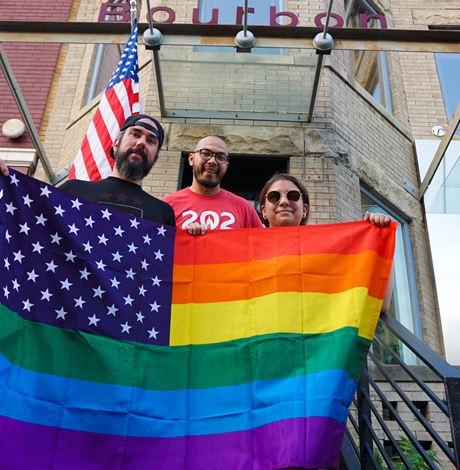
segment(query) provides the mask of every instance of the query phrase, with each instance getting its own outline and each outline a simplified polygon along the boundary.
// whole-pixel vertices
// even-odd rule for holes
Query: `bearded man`
[[[140,185],[142,180],[149,172],[158,159],[160,150],[164,140],[164,130],[157,120],[147,115],[140,114],[128,117],[123,124],[110,152],[115,161],[111,176],[99,181],[69,180],[59,187],[70,193],[135,216],[144,219],[171,226],[175,226],[175,217],[172,208],[166,203],[154,197],[143,191]]]
[[[221,188],[220,183],[226,172],[229,165],[228,149],[224,140],[216,136],[209,136],[200,140],[196,146],[194,151],[190,153],[188,159],[193,171],[193,180],[191,186],[170,195],[161,198],[173,207],[175,214],[177,227],[188,230],[192,234],[204,234],[209,229],[257,228],[262,227],[260,219],[252,205],[244,199]]]

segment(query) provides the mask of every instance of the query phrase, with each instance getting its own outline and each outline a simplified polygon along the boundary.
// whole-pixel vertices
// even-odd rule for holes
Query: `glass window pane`
[[[207,22],[211,20],[212,13],[212,9],[219,9],[218,24],[243,24],[237,20],[237,7],[244,9],[244,0],[200,0],[199,4],[200,12],[200,22]],[[277,8],[277,13],[279,13],[282,3],[280,0],[249,0],[248,5],[248,25],[270,25],[270,7],[273,6]],[[284,16],[277,19],[281,23]],[[255,9],[253,13],[249,12],[251,8]]]
[[[309,50],[304,52],[275,57],[271,56],[257,56],[253,54],[224,54],[220,52],[212,52],[214,48],[206,46],[199,47],[204,52],[197,52],[193,46],[176,47],[172,46],[162,46],[160,53],[166,109],[173,111],[182,111],[231,112],[236,114],[240,112],[276,114],[303,114],[308,112],[311,98],[314,75],[317,59],[314,51]]]
[[[406,260],[407,255],[403,237],[402,226],[405,222],[398,219],[399,222],[396,234],[396,245],[393,265],[395,276],[395,280],[393,294],[390,308],[388,313],[398,320],[399,322],[413,333],[416,334],[414,318],[414,309],[411,298],[409,272]],[[416,356],[391,333],[384,325],[380,325],[376,334],[380,334],[391,348],[408,364],[417,364]],[[362,192],[361,198],[363,217],[366,211],[388,214],[394,218],[394,214],[389,213],[375,201]],[[384,363],[393,363],[391,357],[374,341],[374,354]]]
[[[351,72],[358,83],[392,114],[393,112],[393,106],[387,55],[385,51],[356,51],[350,53],[351,63]],[[363,0],[355,0],[351,8],[350,14],[347,20],[347,27],[361,28],[360,14],[382,14]],[[374,18],[370,18],[368,22],[368,28],[378,29],[381,27],[379,19]]]
[[[199,0],[199,18],[201,22],[205,23],[210,21],[212,17],[212,9],[218,9],[218,24],[243,24],[244,0]],[[270,7],[276,7],[276,12],[284,11],[283,8],[284,3],[283,0],[249,0],[248,5],[248,25],[270,25]],[[277,48],[253,48],[250,54],[261,54],[282,55],[286,53],[285,49]],[[228,53],[235,52],[234,49],[226,48],[213,47],[207,48],[206,52],[219,52]],[[286,16],[281,16],[277,18],[278,24],[287,24],[288,21]],[[196,51],[206,51],[202,48],[197,46]],[[254,10],[252,13],[251,8]]]
[[[458,85],[458,78],[460,75],[460,58],[458,54],[450,53],[435,53],[436,62],[439,79],[448,121],[450,122],[457,106],[460,101],[460,88]]]

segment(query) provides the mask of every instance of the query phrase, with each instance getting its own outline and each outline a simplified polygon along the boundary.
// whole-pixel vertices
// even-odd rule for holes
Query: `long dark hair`
[[[275,173],[267,182],[263,188],[260,194],[259,207],[261,211],[261,206],[265,206],[265,198],[271,187],[276,181],[284,180],[289,181],[296,185],[301,193],[303,201],[303,203],[308,205],[309,209],[308,209],[306,217],[301,219],[300,225],[306,225],[310,214],[310,208],[309,195],[307,190],[303,183],[293,176],[289,174],[285,173]],[[267,219],[262,219],[263,224],[268,227],[269,223]]]

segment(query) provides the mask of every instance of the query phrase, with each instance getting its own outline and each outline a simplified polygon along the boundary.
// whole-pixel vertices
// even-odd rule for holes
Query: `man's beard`
[[[216,179],[208,179],[203,176],[204,168],[206,164],[202,164],[199,175],[195,165],[192,166],[194,178],[196,179],[199,184],[208,189],[213,188],[219,185],[225,173],[226,172],[221,172],[220,168],[217,168]]]
[[[127,178],[135,181],[142,180],[150,171],[153,165],[153,160],[150,164],[146,152],[141,148],[131,148],[124,152],[115,151],[115,166],[120,173]],[[137,159],[133,161],[128,158],[133,153],[138,153],[142,158],[142,162],[138,161]]]

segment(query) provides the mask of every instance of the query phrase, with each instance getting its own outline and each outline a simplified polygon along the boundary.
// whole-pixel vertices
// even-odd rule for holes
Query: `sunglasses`
[[[270,203],[275,204],[279,203],[281,199],[282,194],[286,195],[289,202],[298,202],[301,197],[301,192],[297,190],[291,190],[286,192],[282,192],[274,190],[270,191],[266,194],[266,198]]]

